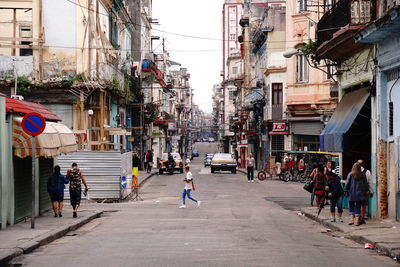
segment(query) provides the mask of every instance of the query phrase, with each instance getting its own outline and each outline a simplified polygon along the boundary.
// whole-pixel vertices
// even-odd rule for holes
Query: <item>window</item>
[[[119,32],[118,28],[117,19],[116,17],[112,12],[109,16],[109,23],[110,27],[109,32],[109,39],[114,47],[115,48],[119,47],[118,46],[118,38]]]
[[[229,100],[233,101],[235,98],[235,93],[237,93],[233,90],[230,90],[229,93]]]
[[[230,13],[236,13],[236,7],[230,7]]]
[[[300,13],[308,11],[308,7],[307,0],[297,0],[297,13]]]
[[[278,105],[283,103],[283,84],[281,83],[273,83],[272,86],[272,104],[274,105]]]
[[[308,63],[304,55],[297,55],[296,58],[296,64],[297,82],[299,83],[303,83],[308,82],[309,75],[308,70]]]
[[[32,38],[32,30],[30,26],[21,26],[20,29],[20,37],[23,38]],[[33,56],[32,49],[24,48],[20,48],[20,56]],[[21,41],[20,45],[32,45],[32,42],[22,41]]]
[[[232,41],[236,41],[236,34],[230,34],[230,40]]]
[[[238,67],[233,67],[232,70],[232,74],[237,74],[238,72]]]
[[[336,72],[336,68],[334,64],[335,63],[330,60],[326,60],[326,68],[327,72],[326,77],[327,80],[331,80],[333,77],[333,76]]]

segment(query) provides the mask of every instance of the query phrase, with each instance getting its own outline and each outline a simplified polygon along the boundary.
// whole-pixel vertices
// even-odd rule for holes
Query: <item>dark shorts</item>
[[[79,190],[70,190],[70,201],[72,206],[74,207],[78,205],[80,205],[81,197],[81,190],[77,191]]]
[[[62,193],[63,194],[55,193],[49,193],[50,198],[52,202],[63,202],[64,198],[64,194]]]

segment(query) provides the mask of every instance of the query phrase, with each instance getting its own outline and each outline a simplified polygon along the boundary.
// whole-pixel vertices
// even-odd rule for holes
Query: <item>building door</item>
[[[40,213],[46,212],[47,211],[51,209],[51,201],[48,194],[47,189],[47,183],[48,177],[52,174],[53,170],[53,167],[54,163],[52,158],[47,159],[41,157],[39,160],[39,209]]]
[[[14,157],[14,175],[15,193],[14,191],[15,197],[15,222],[18,222],[31,215],[32,201],[32,177],[31,173],[32,171],[32,159],[29,157],[22,159],[18,157]]]

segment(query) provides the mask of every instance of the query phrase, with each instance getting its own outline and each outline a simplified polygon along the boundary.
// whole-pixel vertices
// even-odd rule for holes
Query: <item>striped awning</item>
[[[77,147],[75,135],[68,127],[63,124],[54,122],[46,122],[46,127],[43,133],[36,137],[35,136],[36,150],[36,156],[39,157],[52,158],[62,154],[66,154],[77,151]],[[21,158],[32,156],[32,138],[24,132],[21,125],[22,121],[22,117],[15,117],[13,125],[13,145],[14,155]]]

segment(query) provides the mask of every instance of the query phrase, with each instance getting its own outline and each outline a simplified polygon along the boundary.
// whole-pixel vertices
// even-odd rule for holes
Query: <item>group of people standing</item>
[[[78,167],[77,163],[73,163],[72,168],[68,170],[66,175],[61,174],[60,166],[56,165],[54,168],[54,173],[48,177],[47,188],[52,204],[52,208],[54,213],[54,217],[62,217],[62,213],[63,205],[65,184],[69,184],[70,203],[73,208],[73,217],[76,218],[78,210],[80,206],[81,197],[82,191],[82,182],[85,187],[84,194],[87,194],[88,190],[87,184],[82,172]]]
[[[345,186],[343,191],[340,179],[332,170],[332,162],[328,161],[325,167],[321,164],[312,172],[311,176],[313,179],[314,188],[313,193],[315,196],[317,207],[319,207],[322,202],[329,199],[330,203],[331,218],[330,221],[333,222],[338,221],[343,222],[342,216],[343,210],[343,202],[344,196],[347,196],[349,200],[349,209],[350,219],[348,224],[358,226],[365,223],[367,207],[369,202],[369,198],[373,196],[373,190],[370,171],[365,168],[364,161],[361,159],[354,163],[350,172],[347,177]],[[338,217],[336,220],[336,208],[338,213]]]

